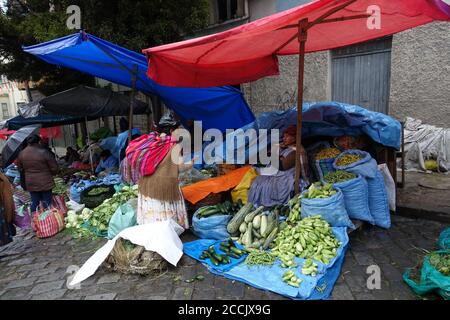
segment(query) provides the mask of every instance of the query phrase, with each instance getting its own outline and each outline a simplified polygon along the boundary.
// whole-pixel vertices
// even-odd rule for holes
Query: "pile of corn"
[[[327,148],[323,149],[319,152],[316,155],[316,160],[322,160],[335,158],[341,153],[339,149],[335,148]]]
[[[352,154],[347,154],[343,156],[338,158],[336,162],[337,165],[340,166],[346,166],[358,161],[362,159],[362,157],[358,155]]]

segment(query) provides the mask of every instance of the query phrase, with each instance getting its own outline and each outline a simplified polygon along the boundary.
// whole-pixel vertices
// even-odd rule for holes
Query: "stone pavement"
[[[71,290],[65,285],[70,274],[70,266],[81,266],[106,240],[74,240],[68,235],[62,233],[50,239],[42,240],[36,238],[30,232],[17,236],[12,243],[0,248],[0,300],[17,299],[84,299],[88,300],[135,299],[156,299],[160,300],[173,299],[181,300],[202,299],[228,299],[241,300],[246,299],[269,300],[285,298],[276,294],[256,289],[244,284],[209,274],[203,266],[184,255],[178,268],[173,268],[156,278],[111,273],[103,267],[94,275],[82,283],[80,290]],[[350,235],[350,246],[339,278],[333,291],[332,298],[337,300],[348,299],[354,300],[371,299],[418,299],[402,280],[402,274],[405,268],[415,266],[423,254],[420,249],[433,250],[437,237],[446,225],[438,222],[410,219],[393,215],[393,226],[389,231],[369,226]],[[379,265],[382,275],[381,290],[368,290],[366,283],[368,276],[366,272],[367,266],[375,264]],[[201,274],[205,279],[188,283],[184,281],[192,278]],[[182,241],[189,241],[195,238],[189,233],[182,235]]]
[[[450,223],[450,202],[448,201],[450,193],[450,174],[435,173],[411,172],[407,171],[405,174],[405,187],[397,189],[397,213],[404,216],[440,221]]]

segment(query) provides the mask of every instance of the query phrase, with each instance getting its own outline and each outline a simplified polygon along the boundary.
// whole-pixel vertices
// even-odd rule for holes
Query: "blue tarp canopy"
[[[71,116],[61,115],[39,115],[39,116],[27,118],[20,116],[15,117],[7,121],[7,126],[9,130],[18,130],[23,127],[36,124],[40,124],[42,128],[46,128],[58,126],[67,125],[84,122],[87,119],[84,117]],[[97,119],[98,118],[92,117],[87,117],[88,122],[89,121]]]
[[[137,74],[136,89],[146,94],[153,94],[158,96],[164,101],[165,105],[177,113],[185,124],[189,120],[202,120],[204,129],[216,128],[222,131],[231,128],[240,128],[255,120],[254,116],[245,100],[241,91],[233,87],[217,87],[197,89],[168,87],[162,86],[151,80],[147,76],[148,63],[144,55],[126,49],[87,33],[82,32],[43,43],[23,48],[24,51],[34,55],[51,64],[70,68],[128,87],[132,87],[132,72],[137,66]]]
[[[311,103],[305,102],[303,105],[303,119],[302,134],[303,138],[310,138],[320,136],[329,136],[336,137],[344,135],[356,136],[364,134],[368,136],[374,141],[386,147],[390,147],[399,150],[400,146],[401,125],[398,121],[387,115],[380,113],[368,110],[359,106],[337,102],[327,102]],[[262,141],[256,142],[250,145],[247,140],[236,138],[243,132],[240,130],[227,134],[224,138],[224,142],[216,147],[223,151],[215,156],[223,159],[229,155],[234,155],[236,158],[238,154],[244,150],[245,160],[254,159],[257,153],[266,149],[270,140],[270,130],[268,133],[268,140],[262,139],[266,142],[265,146]],[[296,125],[297,121],[297,108],[295,107],[284,111],[275,111],[262,113],[255,121],[241,128],[245,132],[246,130],[255,129],[257,134],[259,129],[280,129],[280,137],[289,126]],[[199,165],[202,158],[201,152],[194,155],[197,159]],[[227,146],[226,141],[235,141]],[[204,148],[211,142],[204,143]]]

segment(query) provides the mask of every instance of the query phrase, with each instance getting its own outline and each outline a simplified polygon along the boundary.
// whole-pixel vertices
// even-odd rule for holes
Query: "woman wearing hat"
[[[286,203],[290,199],[291,195],[294,190],[295,178],[295,165],[297,157],[300,157],[301,171],[300,191],[309,186],[309,173],[307,156],[305,150],[302,145],[300,150],[296,150],[296,126],[291,126],[284,131],[280,148],[279,170],[277,174],[273,175],[260,175],[254,180],[250,189],[248,197],[249,201],[255,205],[269,207]]]

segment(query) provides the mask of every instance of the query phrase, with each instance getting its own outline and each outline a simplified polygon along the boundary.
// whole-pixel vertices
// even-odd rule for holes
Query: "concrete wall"
[[[450,24],[441,22],[427,25],[394,35],[393,42],[392,55],[390,105],[390,113],[398,119],[403,119],[408,116],[420,119],[425,123],[446,127],[450,127]]]
[[[255,114],[276,109],[286,109],[297,104],[298,56],[284,56],[279,58],[280,75],[266,78],[250,83],[242,85],[245,96],[252,109]],[[304,99],[307,101],[319,101],[328,100],[330,96],[328,86],[329,52],[307,54],[305,62],[305,72]],[[309,2],[308,0],[249,0],[250,21],[253,21],[271,14],[285,10]]]

